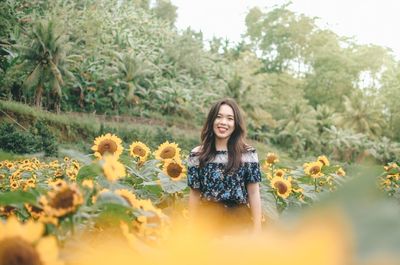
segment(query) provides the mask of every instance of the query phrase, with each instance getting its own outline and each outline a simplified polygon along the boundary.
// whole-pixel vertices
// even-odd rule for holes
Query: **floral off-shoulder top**
[[[202,200],[234,204],[248,204],[248,193],[246,187],[248,183],[261,182],[261,172],[257,154],[255,148],[248,148],[246,152],[242,154],[242,162],[240,167],[234,172],[229,174],[224,174],[224,170],[228,160],[228,155],[227,151],[217,151],[215,158],[200,169],[199,164],[199,153],[194,151],[195,149],[190,153],[188,161],[188,186],[194,189],[198,189],[200,191]]]

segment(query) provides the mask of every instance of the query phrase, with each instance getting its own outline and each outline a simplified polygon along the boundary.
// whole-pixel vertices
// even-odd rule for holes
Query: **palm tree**
[[[49,85],[51,89],[51,98],[54,109],[58,112],[60,111],[60,107],[62,92],[61,88],[64,84],[64,80],[63,76],[73,77],[72,73],[69,72],[66,67],[66,52],[68,49],[68,44],[61,34],[58,33],[54,22],[50,20],[51,21],[41,21],[36,24],[29,35],[31,41],[29,45],[25,46],[18,45],[16,46],[22,53],[23,64],[32,70],[29,74],[24,83],[25,88],[35,88],[35,94],[34,101],[36,106],[40,108],[42,105],[42,97],[46,85]]]
[[[279,142],[291,148],[294,153],[298,155],[307,150],[316,150],[319,144],[319,140],[317,136],[318,127],[317,126],[317,121],[315,117],[315,111],[312,107],[307,105],[303,106],[296,104],[290,109],[287,117],[278,121],[278,142]]]
[[[152,70],[151,64],[140,55],[136,55],[133,53],[123,53],[113,52],[114,60],[112,64],[111,68],[109,68],[110,78],[115,80],[125,88],[127,89],[126,94],[126,103],[138,103],[138,99],[135,95],[135,91],[142,88],[138,81],[145,79],[147,80],[145,81],[152,82],[145,78],[153,73],[155,68]]]
[[[363,133],[370,136],[374,137],[379,136],[382,132],[384,119],[383,118],[382,113],[377,107],[363,99],[354,97],[351,100],[348,96],[343,96],[344,102],[343,100],[344,111],[335,115],[334,119],[337,125],[343,128],[350,129],[357,133]]]
[[[316,115],[318,130],[320,135],[324,132],[326,128],[330,128],[333,124],[334,125],[333,119],[334,111],[327,105],[318,105],[316,109]]]

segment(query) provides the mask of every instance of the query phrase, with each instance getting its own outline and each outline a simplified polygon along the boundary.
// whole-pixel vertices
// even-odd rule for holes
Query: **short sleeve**
[[[188,186],[194,189],[200,189],[199,167],[199,161],[198,157],[196,153],[191,152],[189,155],[188,161],[188,165],[187,176]]]
[[[246,159],[247,169],[245,181],[246,184],[250,183],[261,182],[261,171],[257,153],[254,149],[245,154],[247,155]]]

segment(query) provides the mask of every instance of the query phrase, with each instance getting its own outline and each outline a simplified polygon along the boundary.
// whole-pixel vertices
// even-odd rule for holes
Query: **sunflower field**
[[[108,133],[93,139],[91,162],[85,164],[70,156],[57,160],[41,161],[35,157],[19,160],[2,160],[0,164],[0,264],[106,264],[111,256],[120,264],[138,261],[146,264],[163,263],[185,263],[184,257],[197,259],[192,263],[198,264],[206,262],[229,260],[234,264],[243,264],[249,258],[259,265],[267,261],[273,264],[288,264],[296,261],[300,264],[346,264],[354,259],[369,256],[361,253],[354,244],[358,242],[356,229],[352,228],[353,217],[348,217],[345,208],[361,199],[351,189],[355,184],[361,190],[371,193],[361,200],[371,199],[388,204],[400,198],[400,168],[395,162],[384,166],[378,178],[374,177],[373,185],[359,186],[360,177],[348,175],[340,165],[333,165],[325,155],[298,166],[282,166],[276,153],[268,153],[261,161],[263,176],[261,187],[263,210],[263,233],[250,237],[242,235],[219,238],[204,231],[197,231],[190,226],[188,211],[186,175],[187,152],[173,142],[165,142],[153,151],[144,143],[137,140],[126,146],[118,136]],[[294,248],[291,256],[286,256],[278,250],[280,243]],[[334,197],[347,198],[346,188],[350,187],[352,202],[343,204]],[[231,251],[238,248],[242,251],[229,257],[219,255],[217,251]],[[296,222],[295,228],[289,228],[287,222]],[[310,254],[315,252],[314,248],[318,248],[318,255]],[[366,177],[362,181],[366,183],[371,179]],[[374,249],[371,243],[364,247]],[[269,257],[264,256],[266,250]]]
[[[378,45],[357,43],[355,39],[340,35],[322,25],[320,20],[291,10],[291,3],[262,8],[256,7],[246,10],[245,29],[238,43],[218,37],[206,39],[201,31],[177,27],[179,8],[167,0],[3,0],[0,4],[0,265],[31,265],[64,264],[68,265],[135,264],[309,264],[339,265],[399,264],[400,254],[400,62],[392,50]],[[194,221],[188,209],[187,165],[190,149],[199,144],[198,135],[210,106],[215,100],[231,97],[239,104],[246,123],[248,143],[256,149],[261,167],[262,232],[219,236],[203,228],[200,220]],[[211,216],[205,215],[200,219],[216,222]]]

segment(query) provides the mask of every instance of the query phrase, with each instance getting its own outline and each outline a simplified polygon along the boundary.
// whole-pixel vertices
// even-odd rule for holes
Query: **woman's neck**
[[[228,139],[220,139],[216,138],[215,141],[215,146],[216,150],[220,151],[227,150],[227,147]]]

